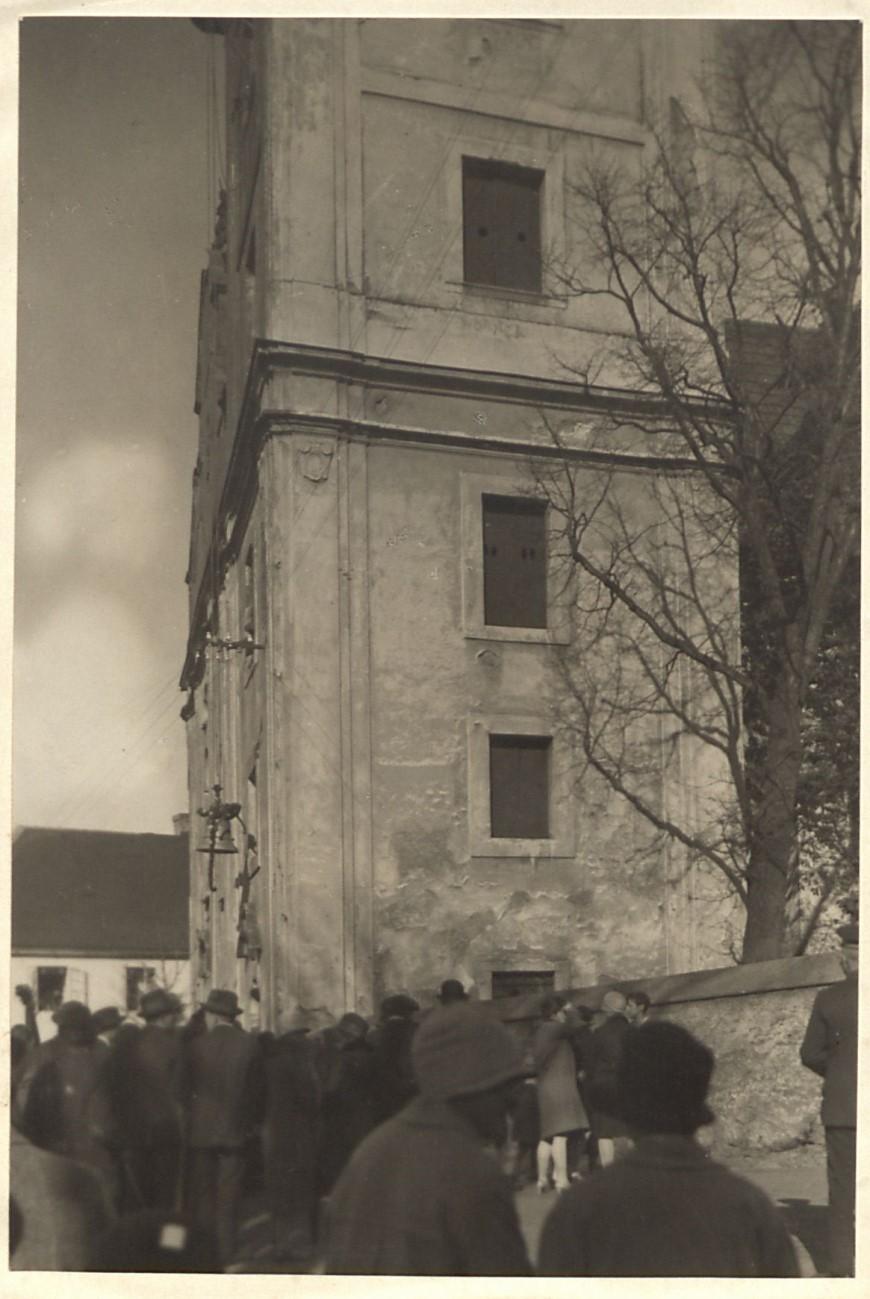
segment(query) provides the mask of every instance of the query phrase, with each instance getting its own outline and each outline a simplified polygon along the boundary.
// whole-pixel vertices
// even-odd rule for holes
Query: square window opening
[[[528,498],[482,495],[484,621],[487,626],[547,628],[547,569],[546,502]]]
[[[54,966],[50,967],[37,967],[37,1010],[47,1010],[54,1011],[63,1003],[67,972],[67,968],[63,966]]]
[[[541,212],[544,172],[499,161],[467,157],[462,158],[463,204],[463,276],[467,284],[538,293],[542,292]]]
[[[555,990],[555,972],[551,970],[511,970],[507,971],[492,971],[491,980],[492,998],[514,997],[535,993],[543,993]]]
[[[521,839],[550,839],[550,782],[552,737],[492,734],[490,738],[490,833],[492,838]]]

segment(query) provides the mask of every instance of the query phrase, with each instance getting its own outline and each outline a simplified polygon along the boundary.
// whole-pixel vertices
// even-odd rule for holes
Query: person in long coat
[[[114,1162],[94,1118],[101,1109],[103,1051],[97,1046],[89,1010],[81,1003],[70,1000],[53,1012],[58,1034],[34,1049],[24,1064],[15,1089],[16,1120],[21,1131],[36,1145],[93,1167],[109,1179],[114,1175]]]
[[[304,1262],[310,1258],[315,1245],[317,1213],[317,1159],[321,1141],[322,1121],[321,1117],[322,1083],[318,1066],[319,1042],[308,1030],[314,1025],[313,1016],[297,1010],[287,1022],[286,1030],[269,1043],[264,1062],[266,1085],[265,1115],[262,1132],[265,1189],[272,1220],[274,1254],[276,1258]]]
[[[626,997],[615,988],[604,994],[601,1008],[605,1016],[604,1021],[594,1029],[588,1042],[588,1064],[586,1078],[586,1092],[590,1107],[591,1128],[601,1166],[605,1167],[614,1162],[618,1151],[622,1151],[629,1143],[628,1129],[619,1116],[615,1089],[617,1072],[624,1039],[630,1026],[626,1014]]]
[[[113,1141],[119,1152],[124,1188],[121,1206],[124,1212],[142,1208],[169,1209],[177,1206],[180,1195],[183,1114],[182,1107],[182,1045],[177,1023],[182,1010],[178,997],[159,987],[143,994],[138,1012],[146,1024],[140,1029],[131,1025],[120,1026],[109,1050],[105,1069],[110,1100]]]
[[[185,1091],[187,1100],[187,1206],[196,1223],[216,1235],[222,1263],[231,1261],[236,1241],[238,1208],[244,1179],[246,1142],[261,1121],[264,1098],[263,1060],[258,1040],[235,1024],[241,1012],[235,992],[213,988],[204,1006],[207,1031],[191,1039],[187,1048]]]
[[[855,1226],[858,1011],[858,925],[851,923],[840,927],[838,932],[842,945],[841,959],[846,978],[816,994],[800,1053],[802,1063],[824,1079],[820,1118],[825,1128],[829,1198],[829,1229],[832,1273],[836,1276],[854,1276]]]
[[[371,1035],[373,1119],[377,1123],[385,1121],[400,1111],[407,1102],[416,1094],[417,1088],[411,1064],[411,1047],[417,1027],[415,1016],[419,1013],[419,1004],[407,994],[393,994],[382,1001],[379,1023]]]
[[[322,1084],[322,1123],[319,1159],[319,1187],[322,1195],[328,1195],[337,1178],[356,1147],[374,1125],[373,1092],[373,1050],[367,1041],[368,1025],[362,1017],[351,1011],[342,1016],[337,1025],[326,1029],[321,1035],[323,1044],[318,1060]]]
[[[522,1056],[510,1032],[494,1019],[464,1004],[426,1016],[415,1037],[411,1057],[420,1093],[397,1115],[374,1130],[358,1147],[334,1188],[327,1215],[325,1272],[354,1275],[527,1276],[531,1271],[508,1178],[485,1147],[502,1145],[507,1135],[506,1115],[511,1093],[524,1071]]]
[[[543,1020],[535,1034],[532,1050],[536,1069],[540,1135],[537,1151],[538,1192],[549,1190],[549,1168],[552,1160],[556,1191],[563,1191],[569,1186],[567,1159],[567,1143],[569,1135],[588,1126],[588,1119],[578,1091],[572,1037],[576,1029],[564,1000],[556,994],[548,994],[541,1004],[540,1010]]]

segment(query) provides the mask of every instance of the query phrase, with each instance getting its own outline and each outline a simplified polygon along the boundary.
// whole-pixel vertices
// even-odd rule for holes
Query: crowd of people
[[[333,1017],[297,1009],[280,1033],[243,1031],[236,993],[216,988],[184,1024],[179,999],[159,987],[144,993],[136,1018],[70,1001],[55,1010],[56,1036],[41,1043],[26,989],[27,1025],[13,1032],[10,1182],[10,1266],[60,1270],[212,1272],[230,1268],[237,1252],[241,1205],[254,1197],[272,1234],[267,1248],[275,1269],[365,1275],[531,1275],[532,1269],[516,1211],[514,1190],[528,1182],[554,1199],[542,1233],[537,1268],[544,1275],[799,1276],[798,1257],[777,1209],[761,1190],[712,1160],[695,1133],[714,1118],[706,1102],[714,1061],[709,1049],[676,1023],[650,1018],[646,994],[608,990],[596,1012],[548,993],[538,1006],[537,1029],[524,1041],[469,999],[460,982],[446,979],[431,1010],[402,993],[385,998],[375,1025],[353,1012]],[[824,1074],[836,1042],[825,1037],[824,1016],[839,1011],[838,993],[815,1010],[804,1053],[805,1064]]]

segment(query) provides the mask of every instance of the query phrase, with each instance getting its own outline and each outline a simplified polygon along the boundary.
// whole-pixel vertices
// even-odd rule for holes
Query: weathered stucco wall
[[[651,848],[648,826],[588,771],[579,782],[577,753],[565,748],[568,780],[563,788],[570,823],[564,827],[565,851],[542,842],[539,853],[506,856],[473,844],[474,799],[486,795],[486,775],[477,769],[468,727],[478,719],[540,719],[545,726],[559,719],[551,644],[514,642],[467,628],[463,585],[476,580],[464,558],[467,532],[476,522],[463,516],[463,483],[470,479],[478,491],[513,492],[529,486],[528,469],[522,461],[433,450],[372,446],[369,455],[370,526],[369,531],[373,851],[375,878],[376,997],[401,987],[424,997],[447,975],[456,975],[488,996],[492,970],[553,969],[560,987],[630,971],[643,975],[721,963],[726,953],[724,920],[734,911],[732,902],[713,905],[685,896],[684,884],[665,852]],[[642,510],[643,476],[624,474],[620,486],[628,510]]]
[[[191,565],[199,672],[189,727],[192,809],[215,780],[256,819],[261,874],[252,890],[266,942],[260,971],[236,957],[239,861],[218,861],[216,895],[202,904],[205,859],[199,859],[192,928],[211,945],[201,978],[249,990],[258,975],[266,1024],[295,1002],[368,1012],[382,994],[402,987],[424,996],[451,973],[487,992],[492,970],[553,969],[560,986],[627,971],[643,975],[722,961],[722,915],[674,854],[644,853],[648,831],[594,776],[584,775],[580,799],[563,797],[573,769],[570,747],[554,734],[555,841],[534,854],[480,851],[486,796],[480,765],[488,728],[507,716],[536,727],[552,715],[552,646],[545,637],[492,638],[471,627],[481,546],[468,510],[481,481],[509,494],[527,485],[524,439],[546,442],[549,422],[591,453],[655,454],[628,422],[585,420],[584,390],[569,388],[561,360],[582,366],[617,323],[605,307],[562,298],[546,278],[542,295],[505,293],[462,284],[462,154],[504,159],[545,171],[542,205],[546,255],[572,255],[569,193],[591,151],[638,162],[653,107],[675,92],[678,55],[655,25],[604,23],[295,20],[233,25],[228,45],[227,392],[210,369]],[[231,641],[239,638],[246,549],[253,539],[264,587],[257,656],[202,647],[203,629]],[[643,475],[619,475],[628,511],[642,505]],[[308,353],[285,365],[279,349]],[[457,368],[435,382],[436,364]],[[520,392],[506,374],[527,375]]]

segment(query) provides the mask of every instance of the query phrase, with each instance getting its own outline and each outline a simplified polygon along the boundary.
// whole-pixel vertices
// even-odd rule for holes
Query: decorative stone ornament
[[[297,454],[297,462],[304,477],[308,480],[315,483],[326,481],[329,476],[333,450],[319,445],[309,445],[300,448]]]

